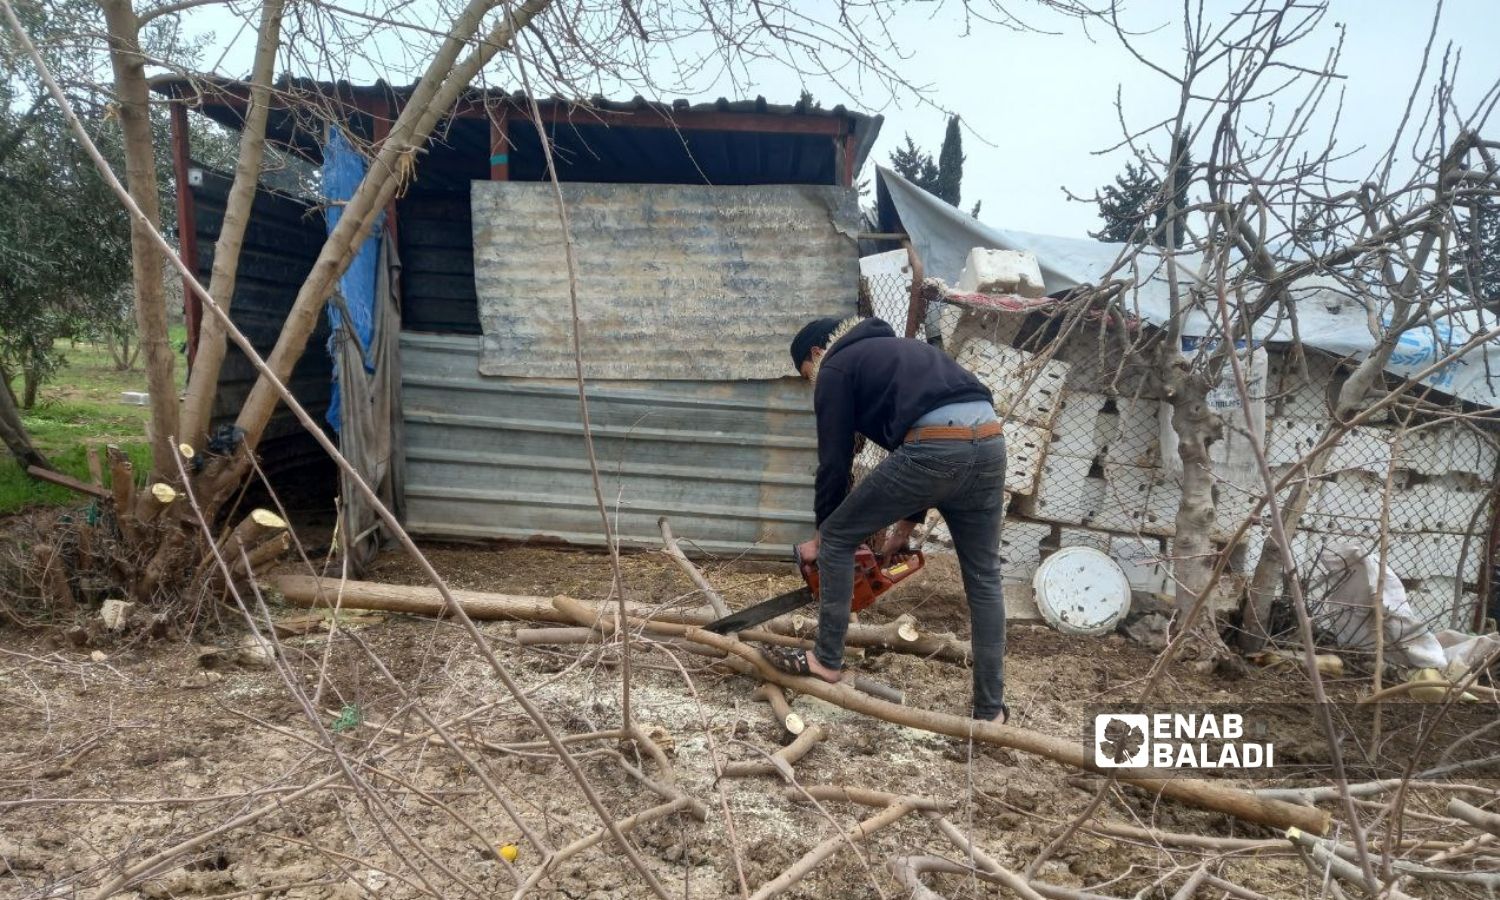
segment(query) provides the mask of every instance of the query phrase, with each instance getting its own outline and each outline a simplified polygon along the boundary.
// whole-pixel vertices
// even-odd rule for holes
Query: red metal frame
[[[509,181],[509,175],[508,108],[501,106],[497,109],[488,113],[490,128],[490,181]]]
[[[170,103],[170,123],[171,151],[176,189],[177,216],[180,256],[190,271],[197,273],[199,258],[196,231],[195,210],[189,184],[190,154],[186,101],[178,100]],[[191,287],[190,279],[183,277],[184,310],[186,329],[188,334],[187,357],[189,369],[195,360],[203,311],[201,299]]]

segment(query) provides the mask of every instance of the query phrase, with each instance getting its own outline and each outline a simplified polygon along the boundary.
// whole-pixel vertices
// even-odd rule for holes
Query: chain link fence
[[[1152,356],[1139,351],[1139,335],[1089,319],[1071,323],[1038,312],[1033,302],[1000,306],[945,294],[929,299],[926,336],[989,385],[1004,423],[1009,456],[1007,512],[1001,547],[1006,579],[1027,582],[1042,559],[1060,547],[1089,546],[1119,561],[1137,594],[1169,597],[1175,590],[1172,549],[1181,494],[1171,417]],[[1386,556],[1419,619],[1433,628],[1473,628],[1477,611],[1490,605],[1489,541],[1500,451],[1495,434],[1475,426],[1450,401],[1430,397],[1348,432],[1329,455],[1325,471],[1315,477],[1300,476],[1310,498],[1291,545],[1315,612],[1333,586],[1317,563],[1321,549],[1340,547]],[[1223,613],[1235,610],[1270,534],[1259,470],[1228,465],[1233,441],[1258,441],[1278,483],[1294,471],[1323,439],[1346,367],[1326,354],[1268,349],[1250,398],[1253,410],[1264,408],[1264,424],[1253,436],[1242,413],[1224,415],[1230,435],[1210,447],[1216,463],[1214,546],[1230,556],[1214,602]],[[867,279],[870,311],[890,321],[903,321],[911,295],[909,281]],[[861,479],[885,457],[884,451],[867,444],[856,459],[854,478]],[[926,546],[937,553],[952,545],[934,512]],[[1277,497],[1285,505],[1297,480],[1288,480]]]

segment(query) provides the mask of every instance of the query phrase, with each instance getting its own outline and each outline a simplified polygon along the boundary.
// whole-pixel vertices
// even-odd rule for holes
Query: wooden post
[[[903,238],[902,243],[907,253],[911,277],[908,312],[904,336],[908,338],[916,337],[925,320],[927,307],[923,285],[925,278],[924,268],[910,241]]]
[[[179,253],[184,263],[195,273],[199,270],[195,209],[189,183],[190,157],[189,131],[186,102],[179,99],[170,103],[170,132],[176,196],[179,243]],[[185,321],[188,337],[187,358],[190,368],[196,356],[202,313],[201,300],[185,277],[183,283]]]
[[[852,132],[847,132],[838,139],[838,149],[842,156],[842,163],[841,182],[843,186],[850,187],[854,185],[857,174],[854,170],[856,145]]]
[[[507,109],[503,104],[497,109],[490,110],[488,116],[490,124],[490,181],[509,181],[509,151]]]

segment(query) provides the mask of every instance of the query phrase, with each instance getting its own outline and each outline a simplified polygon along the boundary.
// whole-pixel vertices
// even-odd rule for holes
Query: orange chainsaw
[[[923,568],[926,559],[920,550],[896,554],[887,559],[879,558],[868,545],[861,544],[856,550],[854,561],[854,585],[851,607],[855,613],[872,605],[877,599],[902,581]],[[794,545],[793,555],[805,582],[804,586],[738,611],[704,626],[707,630],[721,634],[737,632],[757,625],[817,601],[819,596],[819,572],[817,560],[802,560],[799,549]]]

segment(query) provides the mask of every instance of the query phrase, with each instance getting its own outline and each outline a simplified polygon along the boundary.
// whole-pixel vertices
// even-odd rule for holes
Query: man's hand
[[[796,546],[800,561],[811,562],[817,560],[819,549],[819,535],[815,535],[813,538]]]
[[[906,552],[908,540],[915,527],[915,523],[903,520],[893,525],[890,529],[883,546],[879,553],[880,559],[889,559],[894,555]]]

